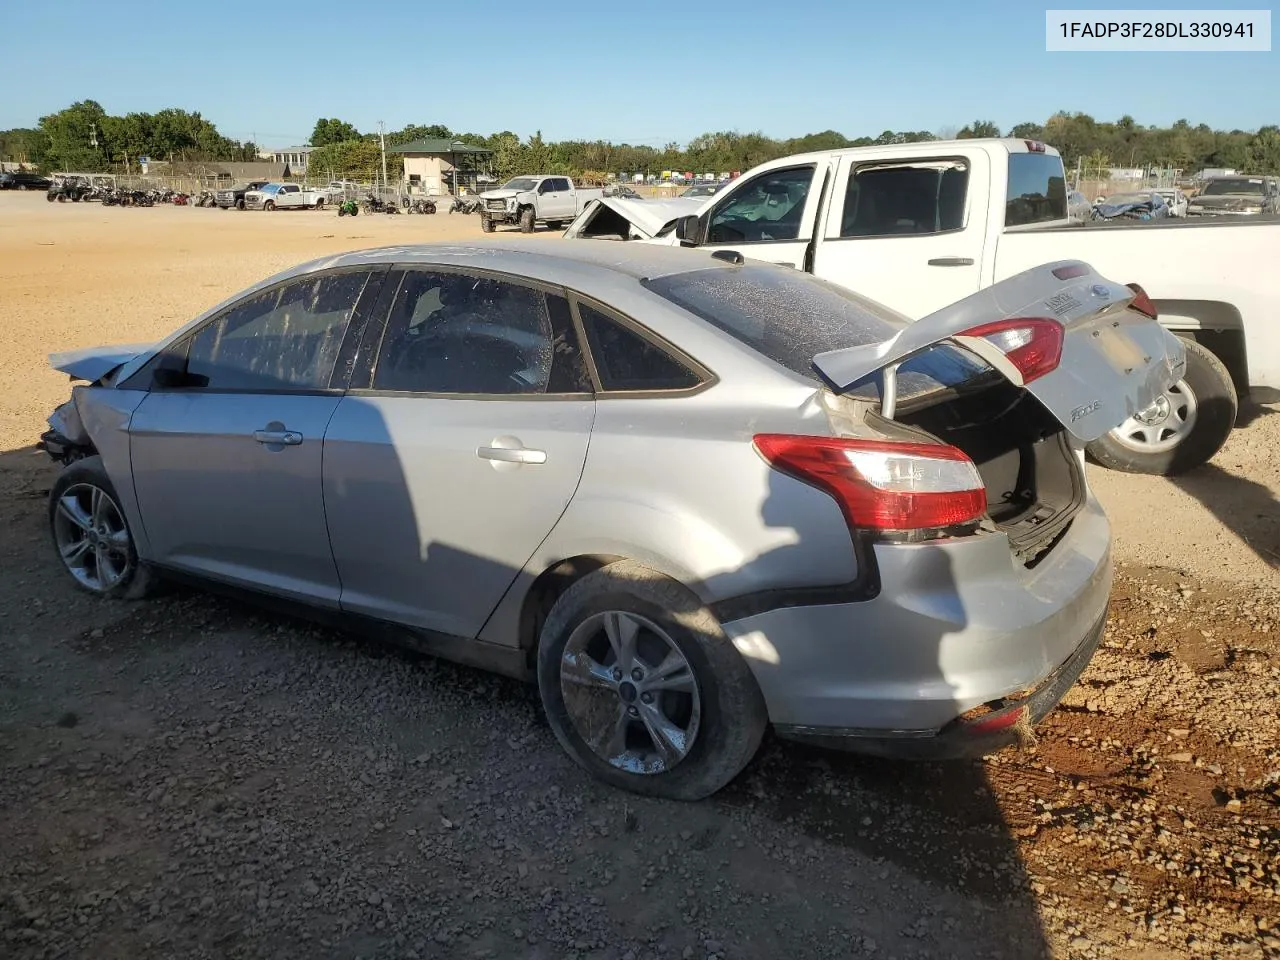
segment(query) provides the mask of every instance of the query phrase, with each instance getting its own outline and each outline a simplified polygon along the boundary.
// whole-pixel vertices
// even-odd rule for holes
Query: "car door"
[[[981,151],[894,160],[859,161],[856,157],[842,157],[814,265],[814,273],[916,319],[979,290],[987,224],[989,162]]]
[[[383,292],[386,321],[379,335],[370,325],[363,350],[373,369],[356,375],[330,423],[324,443],[324,499],[332,544],[342,585],[342,609],[460,637],[474,638],[516,576],[554,525],[572,498],[583,469],[595,409],[566,301],[553,289],[485,273],[413,268],[391,273]]]
[[[706,214],[704,246],[712,249],[731,248],[746,257],[804,269],[813,236],[821,186],[817,179],[819,170],[817,164],[805,164],[768,170],[744,180],[722,196]]]
[[[339,402],[350,366],[346,359],[361,333],[362,318],[378,291],[385,268],[329,270],[290,280],[250,295],[226,309],[148,363],[129,383],[149,391],[129,422],[131,461],[141,515],[157,564],[295,598],[336,605],[340,589],[327,534],[321,484],[323,433]]]

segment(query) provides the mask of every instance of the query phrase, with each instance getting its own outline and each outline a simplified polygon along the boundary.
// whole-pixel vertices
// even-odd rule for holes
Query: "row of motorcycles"
[[[419,198],[401,197],[398,206],[395,201],[385,200],[372,193],[367,193],[359,203],[353,199],[346,199],[338,204],[338,216],[354,216],[362,212],[370,215],[375,213],[395,215],[402,213],[423,215],[436,214],[438,207],[435,198]],[[457,212],[468,214],[476,213],[481,209],[482,203],[478,197],[467,196],[459,197],[451,197],[447,212],[451,214]]]
[[[214,206],[214,194],[210,191],[203,191],[197,199],[189,194],[168,189],[154,189],[144,190],[120,188],[104,184],[95,184],[80,178],[69,178],[62,180],[54,180],[46,194],[47,202],[100,202],[105,206],[131,206],[150,207],[159,204]]]

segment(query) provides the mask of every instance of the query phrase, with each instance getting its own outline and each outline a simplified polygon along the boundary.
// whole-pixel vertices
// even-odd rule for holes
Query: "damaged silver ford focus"
[[[569,755],[595,776],[625,789],[686,800],[722,788],[751,759],[767,726],[787,737],[904,758],[974,755],[1002,746],[1049,711],[1086,666],[1101,636],[1111,580],[1109,523],[1086,483],[1081,447],[1142,408],[1183,373],[1184,355],[1140,291],[1107,281],[1079,262],[1051,263],[1011,278],[916,322],[796,270],[702,252],[581,242],[397,247],[347,254],[289,269],[224,302],[157,344],[54,355],[52,364],[78,381],[41,442],[64,465],[48,505],[54,547],[78,586],[105,597],[140,598],[163,576],[272,599],[327,622],[358,627],[448,658],[536,681],[553,731]]]

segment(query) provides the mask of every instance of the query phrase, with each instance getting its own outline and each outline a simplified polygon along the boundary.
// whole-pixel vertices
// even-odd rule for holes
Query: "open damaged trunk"
[[[1081,461],[1083,447],[1141,409],[1182,375],[1186,360],[1179,340],[1159,326],[1154,308],[1143,291],[1106,282],[1083,263],[1067,262],[1038,267],[970,296],[909,326],[889,340],[825,352],[814,357],[814,365],[835,391],[851,399],[879,400],[879,407],[866,420],[891,430],[889,421],[925,433],[963,452],[975,463],[986,489],[989,519],[1008,536],[1015,557],[1030,567],[1066,532],[1088,495]]]
[[[634,199],[608,197],[592,201],[568,227],[564,236],[568,239],[651,240],[662,234],[681,217],[697,213],[707,198]]]

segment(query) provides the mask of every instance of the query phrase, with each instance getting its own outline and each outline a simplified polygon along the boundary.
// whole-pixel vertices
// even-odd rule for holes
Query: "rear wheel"
[[[314,205],[314,209],[319,210],[323,209],[325,204],[324,198],[318,198]]]
[[[534,232],[535,226],[535,213],[533,207],[526,207],[520,211],[519,220],[519,228],[522,233],[530,234]]]
[[[563,225],[562,221],[548,221],[546,225],[550,230],[555,231],[562,229]]]
[[[1219,358],[1197,342],[1183,338],[1187,361],[1185,377],[1166,390],[1149,408],[1137,413],[1111,432],[1088,445],[1087,453],[1102,466],[1126,472],[1165,475],[1176,475],[1207,462],[1220,450],[1234,426],[1238,405],[1236,389],[1229,372]]]
[[[550,724],[558,741],[574,760],[602,781],[633,792],[682,800],[697,800],[716,792],[740,772],[757,750],[767,724],[766,706],[749,668],[709,610],[688,588],[639,564],[623,560],[580,579],[557,600],[541,632],[537,661],[539,691]]]
[[[52,538],[64,567],[79,587],[98,596],[126,599],[139,599],[154,589],[157,580],[151,569],[139,560],[119,499],[99,457],[93,456],[72,463],[57,478],[50,492],[49,515]]]

